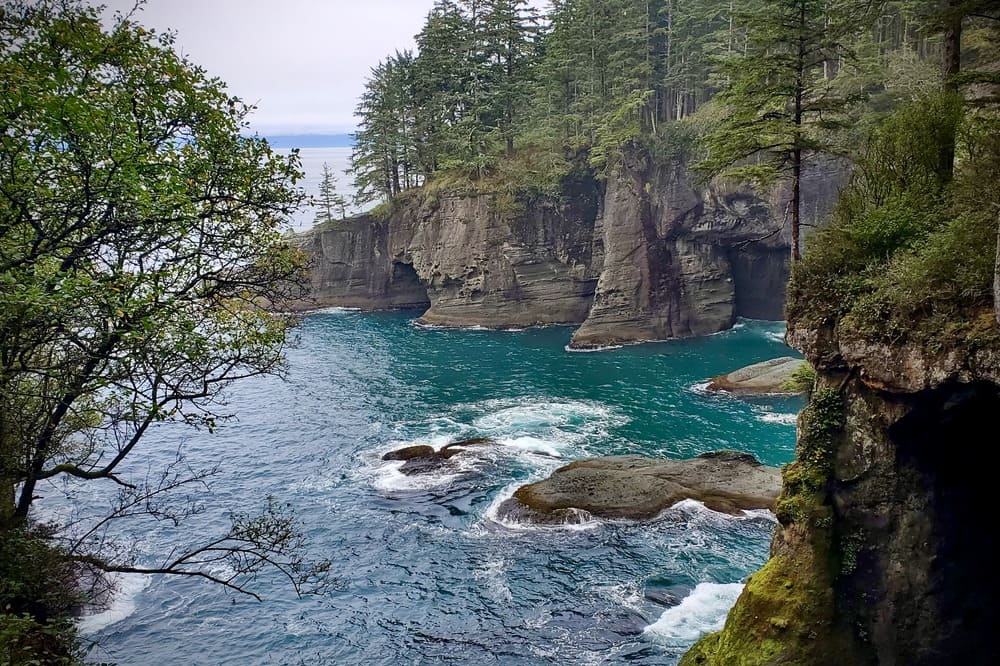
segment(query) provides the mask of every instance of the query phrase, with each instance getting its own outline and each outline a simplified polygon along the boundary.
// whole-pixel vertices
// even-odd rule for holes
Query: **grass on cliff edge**
[[[964,111],[956,97],[931,96],[900,108],[872,137],[849,187],[840,200],[831,225],[811,236],[804,258],[794,269],[789,287],[788,321],[817,327],[837,325],[840,335],[886,342],[913,342],[932,347],[961,343],[976,347],[1000,341],[1000,332],[993,314],[993,285],[1000,206],[1000,117],[995,113]],[[950,132],[958,133],[954,180],[950,180],[943,147]]]

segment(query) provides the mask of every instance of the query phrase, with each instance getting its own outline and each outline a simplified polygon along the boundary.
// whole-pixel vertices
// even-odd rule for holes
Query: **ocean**
[[[324,164],[328,165],[336,179],[336,191],[348,201],[347,214],[357,214],[362,210],[352,202],[355,192],[353,185],[353,176],[346,174],[351,165],[352,147],[308,147],[299,149],[299,154],[304,178],[298,184],[311,197],[318,197]],[[290,221],[293,230],[298,233],[309,229],[314,225],[317,209],[308,204],[302,207]],[[275,152],[281,155],[290,154],[290,149],[276,148]]]
[[[765,561],[776,521],[766,510],[728,517],[687,500],[646,522],[595,520],[578,525],[541,527],[498,520],[495,509],[521,484],[542,478],[574,458],[627,453],[683,458],[722,448],[747,450],[769,465],[781,465],[792,460],[800,398],[741,399],[705,392],[709,377],[755,362],[787,354],[781,322],[741,321],[731,330],[710,337],[645,344],[592,353],[567,352],[572,328],[554,327],[507,331],[427,329],[415,324],[416,312],[370,313],[333,309],[306,316],[288,353],[287,377],[251,379],[233,387],[227,410],[237,416],[211,433],[172,426],[153,429],[131,462],[130,472],[139,477],[174,461],[179,450],[192,468],[222,466],[211,487],[191,489],[186,497],[205,509],[179,525],[157,520],[117,527],[117,536],[136,548],[146,566],[162,561],[166,553],[224,530],[230,513],[262,507],[269,496],[292,507],[303,522],[313,556],[332,559],[335,584],[325,595],[297,598],[278,575],[264,575],[254,587],[266,598],[262,603],[193,578],[123,576],[111,608],[80,620],[87,638],[97,642],[91,658],[132,665],[195,664],[672,664],[702,633],[719,628],[748,576]],[[381,455],[412,443],[439,446],[468,437],[490,437],[494,444],[476,448],[435,473],[407,477]],[[42,488],[41,509],[51,515],[100,515],[114,489],[109,483],[56,483]]]

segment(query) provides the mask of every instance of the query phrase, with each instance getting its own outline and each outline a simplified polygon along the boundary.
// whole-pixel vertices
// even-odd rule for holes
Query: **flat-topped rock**
[[[795,394],[805,392],[790,384],[794,374],[806,363],[802,358],[782,357],[753,364],[713,378],[708,386],[709,390],[724,391],[746,395],[781,394]]]
[[[499,508],[498,514],[501,519],[543,523],[577,522],[588,515],[597,517],[627,519],[648,519],[656,516],[665,509],[685,499],[700,501],[713,510],[734,514],[746,509],[772,509],[780,490],[781,478],[779,469],[765,466],[748,454],[730,451],[720,451],[685,460],[657,459],[634,455],[615,456],[580,460],[558,469],[547,479],[523,486]]]

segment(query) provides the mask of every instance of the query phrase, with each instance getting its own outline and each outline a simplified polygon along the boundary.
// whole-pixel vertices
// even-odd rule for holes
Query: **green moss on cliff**
[[[762,569],[751,576],[721,631],[704,637],[681,659],[681,666],[704,665],[729,666],[863,664],[849,633],[838,624],[834,612],[834,579],[841,567],[832,531],[832,510],[827,501],[827,490],[837,446],[843,430],[843,404],[839,389],[828,384],[817,388],[799,419],[800,433],[796,461],[783,470],[783,489],[774,510],[781,524],[772,547],[772,556]]]

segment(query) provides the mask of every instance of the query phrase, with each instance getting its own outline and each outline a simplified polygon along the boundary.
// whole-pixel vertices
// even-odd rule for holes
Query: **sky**
[[[258,108],[250,118],[251,130],[263,135],[311,134],[344,134],[354,130],[353,112],[370,69],[396,49],[415,49],[414,35],[419,32],[434,0],[148,0],[137,21],[158,31],[173,30],[177,36],[176,49],[228,84],[230,92]],[[110,11],[131,9],[134,0],[101,0]]]

